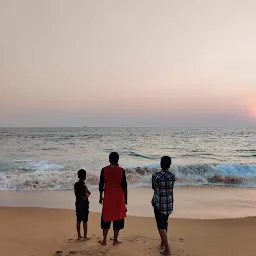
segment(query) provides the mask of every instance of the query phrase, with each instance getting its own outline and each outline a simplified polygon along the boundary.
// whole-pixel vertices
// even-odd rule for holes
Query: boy
[[[152,200],[152,204],[158,229],[161,239],[161,248],[164,249],[160,254],[167,255],[171,255],[171,253],[168,241],[167,233],[168,223],[168,219],[173,210],[173,188],[175,181],[175,175],[169,171],[171,163],[171,159],[168,155],[161,158],[161,165],[162,171],[154,173],[152,176],[152,189],[154,190],[154,194]]]
[[[74,188],[74,190],[76,198],[76,204],[75,202],[76,207],[77,225],[76,225],[78,237],[78,241],[82,239],[80,228],[81,221],[82,222],[83,222],[84,235],[84,239],[85,241],[90,239],[87,235],[87,226],[89,210],[89,202],[88,198],[91,194],[91,193],[88,189],[85,183],[86,177],[86,172],[83,168],[78,171],[78,175],[79,181],[75,183]]]

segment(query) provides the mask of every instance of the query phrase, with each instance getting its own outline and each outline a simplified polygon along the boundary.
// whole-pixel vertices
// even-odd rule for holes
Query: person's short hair
[[[119,158],[119,154],[116,152],[112,152],[111,154],[110,152],[109,158],[109,162],[112,164],[118,164]]]
[[[161,159],[161,168],[164,170],[168,170],[170,167],[172,162],[171,157],[167,156],[163,156]]]
[[[78,178],[81,179],[86,179],[86,171],[84,169],[80,169],[78,172]]]

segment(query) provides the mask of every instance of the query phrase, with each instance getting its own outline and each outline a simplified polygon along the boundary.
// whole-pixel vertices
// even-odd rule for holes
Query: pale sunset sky
[[[210,127],[256,127],[256,0],[101,0],[0,0],[0,126],[133,126]]]

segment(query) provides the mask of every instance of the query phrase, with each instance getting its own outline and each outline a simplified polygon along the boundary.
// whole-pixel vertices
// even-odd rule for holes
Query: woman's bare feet
[[[107,244],[106,240],[104,240],[100,241],[102,240],[99,241],[97,242],[103,246],[106,246]]]
[[[171,255],[171,254],[170,250],[166,250],[159,252],[163,255]]]
[[[117,245],[122,243],[122,241],[120,240],[114,240],[113,243],[113,245]]]

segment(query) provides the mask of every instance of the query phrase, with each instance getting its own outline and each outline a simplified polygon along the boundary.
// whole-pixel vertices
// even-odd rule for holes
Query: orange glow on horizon
[[[252,113],[255,118],[256,116],[256,106],[252,109]]]
[[[254,117],[256,118],[256,104],[251,104],[250,109],[250,114]]]

